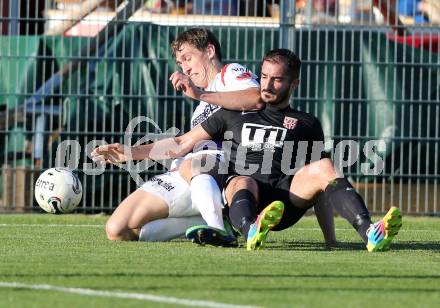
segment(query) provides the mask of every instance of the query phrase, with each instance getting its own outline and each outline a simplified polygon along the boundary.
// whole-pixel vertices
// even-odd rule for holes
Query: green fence
[[[87,143],[95,139],[104,139],[109,142],[123,141],[123,135],[130,120],[137,116],[148,116],[164,131],[173,126],[182,131],[188,131],[191,113],[196,103],[175,92],[167,78],[176,69],[168,44],[186,27],[145,22],[132,22],[115,36],[109,38],[94,51],[92,47],[87,54],[80,52],[93,44],[94,38],[54,36],[0,36],[0,159],[2,163],[2,209],[34,210],[32,186],[41,170],[54,166],[57,146],[62,140],[76,140],[82,147],[78,171],[83,184],[84,196],[79,211],[90,212],[110,211],[136,186],[127,173],[116,168],[110,168],[101,176],[86,176],[82,171],[82,164],[90,161],[84,150]],[[440,211],[439,159],[440,107],[440,55],[432,48],[439,44],[432,35],[434,27],[424,36],[425,48],[397,42],[384,28],[338,25],[318,25],[298,27],[288,24],[263,26],[256,23],[254,28],[229,25],[209,25],[220,39],[225,62],[241,62],[258,74],[264,52],[285,44],[288,35],[288,47],[293,48],[303,61],[300,86],[291,103],[298,108],[316,114],[322,121],[326,137],[337,143],[342,140],[356,140],[363,146],[368,140],[382,140],[386,146],[381,153],[386,165],[380,175],[368,176],[361,170],[361,163],[367,160],[361,155],[360,161],[344,170],[367,200],[369,208],[374,212],[383,212],[391,205],[399,206],[406,213],[438,215]],[[78,60],[80,65],[67,76],[61,77],[57,87],[37,92],[61,67],[73,60]],[[157,127],[141,124],[136,131],[137,138],[157,131]],[[164,170],[156,166],[143,173],[145,178]]]

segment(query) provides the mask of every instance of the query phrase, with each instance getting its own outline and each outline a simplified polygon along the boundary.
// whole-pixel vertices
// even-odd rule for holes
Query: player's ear
[[[291,84],[292,89],[295,90],[299,85],[300,81],[301,80],[297,78],[293,80]]]
[[[216,56],[216,52],[215,47],[213,44],[208,44],[207,48],[206,46],[206,51],[209,59],[212,60]]]

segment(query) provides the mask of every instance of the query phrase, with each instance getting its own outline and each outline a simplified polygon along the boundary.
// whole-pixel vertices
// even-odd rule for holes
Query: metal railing
[[[225,62],[241,62],[258,74],[264,52],[277,47],[291,48],[302,58],[301,84],[291,101],[297,108],[314,113],[322,122],[326,137],[337,145],[342,139],[358,141],[362,150],[367,141],[381,139],[386,146],[381,151],[385,169],[378,175],[364,175],[361,162],[369,162],[365,157],[344,170],[362,194],[373,212],[383,212],[391,205],[399,206],[405,213],[435,215],[440,213],[439,157],[440,107],[439,6],[436,1],[346,0],[283,1],[199,0],[171,1],[65,0],[5,1],[0,5],[0,110],[1,210],[25,211],[35,209],[33,198],[33,184],[41,171],[54,166],[57,146],[64,140],[76,140],[82,149],[77,170],[83,183],[84,195],[78,211],[87,212],[111,211],[135,186],[126,171],[113,168],[98,176],[85,176],[81,165],[90,161],[84,147],[93,139],[104,139],[108,142],[123,141],[123,135],[130,120],[137,116],[148,116],[164,131],[173,126],[184,132],[189,129],[189,118],[196,103],[184,98],[170,87],[168,76],[177,69],[172,58],[169,45],[179,32],[193,26],[203,26],[212,29],[220,40]],[[136,128],[134,136],[139,139],[147,133],[157,133],[157,128],[144,124]],[[163,171],[156,165],[143,174],[145,178]]]

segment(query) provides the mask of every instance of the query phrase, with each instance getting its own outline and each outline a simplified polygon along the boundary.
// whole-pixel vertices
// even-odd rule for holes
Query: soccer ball
[[[35,186],[35,197],[38,204],[44,211],[55,214],[66,213],[73,211],[79,203],[82,197],[82,186],[77,176],[71,171],[65,168],[52,168],[47,170],[38,177]]]

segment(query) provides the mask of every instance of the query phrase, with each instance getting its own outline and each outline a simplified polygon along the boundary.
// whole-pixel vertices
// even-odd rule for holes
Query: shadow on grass
[[[224,286],[220,284],[212,284],[203,287],[203,292],[213,291],[216,292],[227,292],[231,293],[254,292],[258,293],[277,292],[275,293],[289,292],[289,294],[313,294],[314,292],[327,293],[341,292],[368,293],[378,293],[386,291],[387,294],[396,293],[426,293],[426,296],[438,293],[440,289],[433,287],[432,288],[426,287],[394,287],[390,288],[376,287],[367,287],[364,285],[350,287],[329,285],[328,287],[310,286],[303,286],[303,287],[296,285],[290,287],[286,286],[281,287],[268,285],[264,286],[256,286],[238,287]],[[136,286],[124,284],[120,286],[105,286],[106,291],[112,290],[116,292],[124,291],[125,292],[160,292],[174,292],[177,290],[181,292],[195,292],[195,286],[190,284],[182,286],[182,285],[155,286],[147,285],[142,286],[138,284]],[[25,289],[15,289],[15,291],[21,292],[25,292]],[[99,288],[93,288],[91,289],[99,290]]]
[[[170,273],[166,271],[162,273],[150,273],[128,272],[96,273],[45,273],[41,274],[35,273],[26,273],[2,274],[1,276],[6,278],[15,277],[19,278],[34,277],[56,277],[73,278],[77,277],[86,278],[122,278],[126,277],[133,278],[265,278],[269,279],[278,278],[300,278],[333,279],[394,279],[398,280],[403,279],[415,279],[419,280],[434,279],[440,279],[440,275],[429,275],[423,274],[417,275],[413,274],[409,275],[377,274],[356,274],[344,273],[338,274],[334,273],[330,274],[321,273],[317,274],[293,273],[286,274],[276,273]],[[440,290],[440,283],[438,288],[435,289]]]
[[[211,287],[203,287],[204,291],[210,290],[218,292],[259,292],[257,293],[266,292],[287,292],[291,293],[304,294],[316,292],[326,292],[330,293],[339,292],[347,292],[364,293],[369,292],[374,293],[387,291],[387,295],[392,292],[401,293],[417,293],[421,292],[428,293],[432,293],[437,294],[440,290],[440,288],[419,287],[421,288],[413,287],[404,287],[406,286],[390,288],[377,287],[366,287],[361,285],[358,287],[353,286],[353,287],[332,286],[324,287],[309,287],[311,286],[300,287],[297,285],[289,287],[287,286],[279,287],[281,286],[267,286],[227,287],[213,284]],[[124,290],[135,292],[144,291],[165,290],[167,289],[172,290],[185,290],[194,291],[194,287],[189,286],[185,287],[180,286],[168,287],[163,286],[161,287],[149,287],[147,289],[140,287],[124,287]],[[116,288],[115,290],[120,290]]]
[[[357,250],[366,250],[365,244],[361,243],[345,242],[339,242],[334,246],[329,247],[329,246],[323,243],[318,242],[296,241],[292,241],[288,242],[273,242],[269,243],[266,247],[267,250],[284,250],[313,251],[337,251],[350,250],[354,251]],[[427,251],[440,252],[440,243],[434,242],[395,242],[397,243],[392,243],[391,250],[402,251],[406,251],[423,250]]]
[[[440,252],[440,243],[436,242],[400,242],[396,243],[393,243],[391,247],[394,250],[422,250]]]
[[[302,288],[297,286],[287,287],[268,286],[266,287],[232,288],[220,288],[217,290],[226,291],[237,291],[244,292],[242,291],[263,292],[287,292],[285,291],[303,294],[307,293],[316,292],[329,292],[331,293],[344,291],[345,292],[357,292],[355,293],[363,292],[361,293],[370,292],[374,293],[377,292],[384,292],[384,290],[389,293],[390,292],[401,292],[399,293],[410,292],[416,293],[420,292],[431,293],[435,293],[439,292],[440,288],[410,288],[406,287],[398,288],[386,288],[380,287],[374,288],[361,286],[357,287],[304,287]]]

